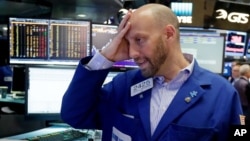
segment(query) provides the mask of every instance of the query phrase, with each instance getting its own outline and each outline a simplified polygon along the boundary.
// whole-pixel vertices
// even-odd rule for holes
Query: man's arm
[[[100,102],[100,98],[103,81],[104,81],[109,71],[109,69],[96,70],[90,70],[85,67],[85,64],[87,64],[91,58],[85,58],[81,60],[81,62],[77,67],[75,73],[69,86],[64,95],[62,100],[61,111],[61,117],[64,122],[67,123],[73,127],[78,128],[95,128],[99,127],[96,124],[96,118],[98,106]]]

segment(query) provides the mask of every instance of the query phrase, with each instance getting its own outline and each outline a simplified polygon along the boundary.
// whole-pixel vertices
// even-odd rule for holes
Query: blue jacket
[[[239,115],[242,114],[241,104],[237,92],[227,80],[221,76],[210,72],[198,66],[196,61],[193,72],[190,77],[183,85],[180,89],[162,118],[153,135],[151,135],[150,124],[150,103],[151,89],[145,91],[135,96],[131,96],[130,91],[131,86],[147,79],[142,76],[139,70],[134,70],[128,71],[122,74],[118,74],[109,84],[102,86],[106,76],[110,70],[104,70],[90,71],[82,65],[87,63],[90,58],[84,58],[78,66],[74,76],[62,100],[61,116],[64,121],[73,127],[83,129],[99,129],[103,130],[103,141],[111,141],[111,137],[115,140],[122,139],[137,141],[209,141],[214,140],[223,141],[227,140],[229,130],[231,125],[240,125]],[[190,96],[191,91],[196,91],[197,95],[192,97],[190,102],[186,102],[185,98]]]

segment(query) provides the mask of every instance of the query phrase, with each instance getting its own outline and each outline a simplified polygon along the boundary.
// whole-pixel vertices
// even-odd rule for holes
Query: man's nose
[[[130,44],[129,47],[129,57],[133,59],[137,58],[139,55],[139,50],[137,46],[133,44]]]

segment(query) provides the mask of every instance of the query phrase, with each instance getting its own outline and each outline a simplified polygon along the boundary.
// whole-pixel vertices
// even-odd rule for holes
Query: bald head
[[[178,70],[183,68],[188,65],[188,64],[181,51],[180,46],[180,42],[179,25],[178,20],[175,14],[167,7],[163,5],[159,4],[147,4],[137,9],[133,12],[129,11],[128,15],[123,19],[119,28],[128,29],[124,35],[124,40],[127,44],[129,55],[139,66],[143,75],[147,77],[158,75],[164,75],[167,80],[171,80],[176,74],[172,74],[172,71]],[[169,66],[173,66],[172,70],[169,70],[169,72],[166,72],[166,68],[169,68]],[[178,60],[175,64],[169,63]],[[124,27],[125,23],[127,25]]]
[[[141,18],[149,17],[151,17],[153,21],[150,22],[155,22],[157,26],[162,27],[168,24],[170,24],[174,26],[177,30],[179,28],[179,24],[178,20],[176,16],[172,11],[171,9],[163,5],[159,4],[147,4],[142,6],[133,12],[132,16],[133,18],[133,16],[139,20],[140,20],[140,17],[136,17],[139,16],[141,16]]]
[[[248,64],[244,64],[240,66],[239,71],[239,72],[241,76],[246,75],[249,71],[250,73],[250,66]]]

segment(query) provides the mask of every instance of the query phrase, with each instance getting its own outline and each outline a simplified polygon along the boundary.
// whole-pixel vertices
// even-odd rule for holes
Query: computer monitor
[[[246,46],[245,55],[247,60],[249,60],[250,58],[250,33],[248,33],[247,41]]]
[[[232,66],[232,62],[224,62],[224,68],[223,75],[226,79],[227,78],[231,76]]]
[[[58,66],[60,65],[52,66],[47,66],[43,65],[43,66],[39,65],[33,66],[35,65],[26,65],[26,92],[25,90],[26,95],[25,106],[26,112],[26,117],[29,118],[49,120],[60,120],[60,110],[61,106],[62,98],[71,81],[75,71],[75,66]]]
[[[96,24],[92,24],[92,55],[94,55],[96,51],[100,51],[101,49],[106,47],[113,39],[117,33],[118,26],[116,25],[98,24],[94,23]],[[116,68],[124,69],[124,70],[136,68],[138,67],[133,60],[134,59],[128,59],[130,60],[119,61],[114,64],[113,67]]]
[[[189,53],[193,55],[197,60],[201,67],[205,68],[213,72],[218,74],[222,74],[223,73],[224,59],[224,44],[225,40],[224,37],[214,32],[208,30],[195,28],[188,28],[186,29],[184,28],[180,30],[180,36],[181,48],[183,53]]]
[[[214,31],[225,37],[225,59],[244,59],[245,53],[247,42],[247,32],[233,30],[215,29],[210,29],[212,30],[216,30]]]
[[[26,110],[25,114],[27,118],[35,119],[52,120],[61,120],[60,113],[62,98],[68,87],[71,81],[75,71],[76,66],[66,66],[52,65],[54,66],[48,65],[26,65],[26,88],[25,92],[26,96],[25,104]],[[117,74],[122,71],[111,71],[107,76],[103,84],[104,85],[111,81]]]
[[[47,19],[21,18],[9,17],[9,37],[10,59],[10,64],[41,64],[39,65],[48,64],[71,65],[78,64],[79,59],[86,56],[90,55],[91,45],[91,20],[69,20]]]

